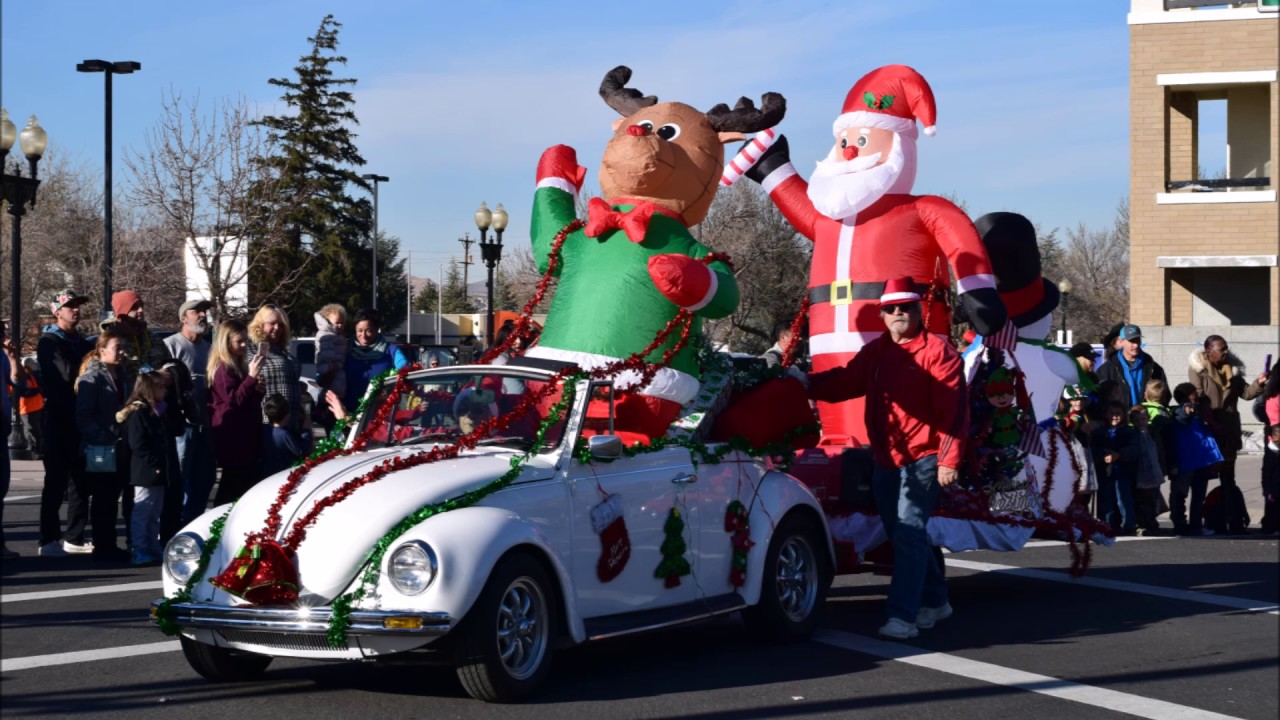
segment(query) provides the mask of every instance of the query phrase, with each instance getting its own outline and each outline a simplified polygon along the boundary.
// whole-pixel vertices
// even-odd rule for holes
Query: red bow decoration
[[[285,605],[298,601],[298,574],[291,557],[284,548],[273,540],[243,546],[224,571],[209,581],[215,586],[256,605]]]
[[[655,213],[663,214],[683,222],[679,215],[654,203],[646,201],[619,201],[629,204],[634,203],[634,208],[628,212],[613,210],[609,203],[599,197],[593,197],[588,204],[588,220],[584,230],[586,236],[595,238],[611,230],[623,230],[630,241],[638,244],[644,240],[650,221]]]

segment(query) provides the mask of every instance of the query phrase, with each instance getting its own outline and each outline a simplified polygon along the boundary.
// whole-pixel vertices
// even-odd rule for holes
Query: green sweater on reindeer
[[[567,360],[576,352],[614,358],[624,358],[643,349],[676,315],[679,308],[656,287],[649,271],[649,260],[658,255],[672,254],[701,259],[713,251],[697,242],[679,220],[655,212],[641,242],[632,242],[622,230],[607,230],[595,238],[587,237],[581,228],[569,234],[563,243],[554,296],[535,356],[556,357],[555,351],[564,351]],[[540,271],[546,273],[554,237],[576,218],[573,195],[556,187],[542,187],[536,191],[531,226],[532,251]],[[717,259],[706,266],[716,275],[707,300],[696,309],[692,335],[700,331],[700,317],[719,318],[734,312],[740,297],[731,267]],[[681,350],[669,364],[672,369],[698,378],[698,364],[692,343]],[[651,362],[660,362],[664,352],[678,341],[675,333],[645,358]],[[632,204],[615,204],[612,209],[626,213],[635,209]]]

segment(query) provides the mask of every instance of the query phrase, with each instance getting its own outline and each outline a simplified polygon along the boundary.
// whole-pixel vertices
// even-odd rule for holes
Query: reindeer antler
[[[758,132],[777,125],[784,117],[786,110],[786,100],[780,93],[768,92],[763,95],[761,108],[757,109],[749,98],[741,97],[732,111],[723,103],[717,105],[706,113],[708,120],[713,128],[719,132]]]
[[[633,88],[624,87],[632,76],[632,70],[626,66],[618,66],[605,75],[598,92],[610,107],[625,117],[643,108],[655,105],[658,101],[657,96],[643,96],[641,92]]]

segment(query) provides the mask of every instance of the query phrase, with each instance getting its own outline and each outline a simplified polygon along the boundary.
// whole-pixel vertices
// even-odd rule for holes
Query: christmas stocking
[[[631,546],[619,494],[608,494],[604,500],[591,509],[591,517],[593,529],[600,537],[602,550],[597,566],[597,575],[600,581],[606,583],[617,577],[625,567],[630,557]]]

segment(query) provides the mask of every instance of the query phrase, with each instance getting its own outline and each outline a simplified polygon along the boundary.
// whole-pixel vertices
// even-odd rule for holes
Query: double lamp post
[[[487,305],[486,332],[487,338],[486,347],[491,348],[495,339],[494,316],[494,271],[501,258],[502,244],[500,240],[510,218],[500,202],[492,212],[484,201],[475,213],[475,221],[480,233],[481,258],[487,269]],[[495,233],[495,238],[491,241],[487,233],[491,227]]]
[[[21,315],[22,304],[21,299],[21,221],[28,208],[35,206],[37,192],[40,182],[38,178],[38,163],[47,147],[47,135],[33,114],[20,134],[6,112],[0,108],[0,177],[2,181],[2,197],[12,218],[10,310],[9,334],[20,347],[25,331]],[[15,422],[12,427],[17,431],[10,435],[11,459],[30,459],[21,425]],[[15,163],[11,174],[6,168],[9,153],[16,139],[28,161],[29,177],[23,177],[21,163]],[[18,403],[13,404],[14,421],[18,419]]]

